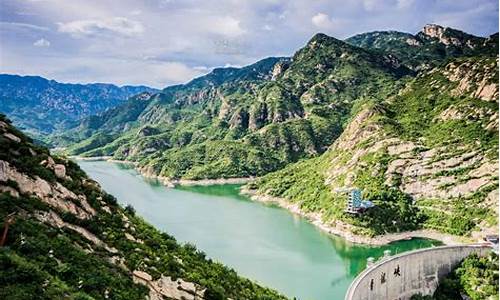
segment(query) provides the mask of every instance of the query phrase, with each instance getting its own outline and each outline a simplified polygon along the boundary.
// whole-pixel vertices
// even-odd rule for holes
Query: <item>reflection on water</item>
[[[276,289],[289,296],[304,300],[313,299],[319,300],[342,299],[349,285],[357,274],[365,268],[367,257],[382,257],[384,250],[391,250],[393,254],[413,249],[432,246],[438,242],[420,239],[396,242],[389,245],[378,247],[371,247],[352,244],[341,238],[325,234],[304,219],[275,206],[252,202],[245,196],[239,195],[239,185],[188,186],[172,189],[163,187],[158,181],[144,178],[128,165],[114,163],[81,161],[80,165],[87,173],[101,184],[105,190],[114,195],[122,205],[132,204],[140,215],[158,228],[172,235],[180,241],[193,243],[210,257],[231,267],[244,276],[251,278],[262,284]]]

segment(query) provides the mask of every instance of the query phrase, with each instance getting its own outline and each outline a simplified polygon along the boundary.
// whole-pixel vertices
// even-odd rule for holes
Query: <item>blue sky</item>
[[[498,31],[498,1],[488,0],[296,0],[142,0],[0,0],[0,73],[39,75],[63,82],[108,82],[118,84],[143,84],[160,87],[183,82],[205,73],[218,66],[239,66],[251,63],[268,56],[290,56],[314,34],[320,32],[339,38],[345,38],[358,33],[377,30],[395,30],[416,33],[427,23],[435,23],[459,29],[478,35],[485,36]]]

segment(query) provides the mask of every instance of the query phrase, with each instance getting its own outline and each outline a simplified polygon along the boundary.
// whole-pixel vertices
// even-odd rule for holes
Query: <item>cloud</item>
[[[62,81],[133,83],[148,84],[162,87],[186,80],[209,69],[228,63],[232,65],[246,65],[268,56],[289,56],[302,47],[318,31],[339,38],[346,38],[355,34],[376,30],[396,30],[415,34],[427,23],[436,23],[484,36],[498,31],[498,0],[355,0],[351,1],[339,0],[318,1],[304,0],[149,0],[143,1],[121,0],[118,6],[115,1],[89,0],[50,0],[40,1],[18,0],[0,0],[0,44],[0,68],[10,67],[3,72],[37,74]],[[32,46],[34,41],[43,38],[51,43],[50,47],[40,48]],[[20,15],[15,12],[30,12],[33,16]],[[15,54],[16,60],[8,59]]]
[[[240,27],[240,21],[230,16],[226,16],[222,17],[215,17],[208,20],[210,23],[205,25],[209,31],[214,33],[229,37],[237,37],[245,33],[245,30]]]
[[[326,14],[322,13],[318,13],[311,18],[311,22],[317,27],[325,29],[333,27],[333,22],[331,18]]]
[[[32,24],[27,23],[15,22],[0,22],[0,27],[10,28],[15,29],[23,29],[39,31],[49,31],[50,29],[48,27],[40,26]]]
[[[114,35],[129,37],[140,35],[144,30],[142,23],[122,17],[113,17],[113,18],[97,20],[80,20],[64,23],[57,23],[59,32],[68,33],[75,37],[87,36]]]
[[[34,46],[39,47],[49,47],[50,45],[50,41],[47,40],[43,38],[39,39],[33,43]]]

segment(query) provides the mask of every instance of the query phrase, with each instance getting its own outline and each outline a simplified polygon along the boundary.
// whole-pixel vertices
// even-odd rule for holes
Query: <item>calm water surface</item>
[[[240,274],[279,291],[288,296],[303,300],[323,300],[342,299],[349,285],[357,274],[365,268],[367,257],[380,257],[387,248],[394,253],[435,245],[439,242],[420,239],[398,242],[382,247],[370,247],[351,244],[343,239],[325,234],[304,219],[294,215],[283,209],[250,201],[247,197],[238,194],[239,185],[221,185],[205,187],[185,187],[170,189],[163,186],[156,181],[143,178],[137,172],[126,165],[101,161],[78,161],[79,165],[107,191],[115,196],[122,205],[131,204],[141,216],[158,228],[176,237],[179,241],[193,243],[210,257],[232,267]]]

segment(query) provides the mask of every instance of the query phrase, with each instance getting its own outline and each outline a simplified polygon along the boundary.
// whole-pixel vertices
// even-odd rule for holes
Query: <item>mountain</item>
[[[270,58],[243,68],[222,68],[188,83],[167,88],[158,93],[138,95],[122,105],[97,116],[90,117],[64,135],[53,138],[70,144],[67,153],[85,156],[111,156],[115,159],[134,161],[144,175],[157,176],[169,183],[217,178],[259,177],[245,188],[259,197],[277,199],[286,206],[304,212],[338,232],[370,236],[413,229],[430,229],[455,235],[474,235],[495,231],[497,212],[493,207],[498,195],[497,159],[498,135],[498,53],[494,51],[496,37],[482,38],[436,25],[428,25],[416,35],[392,32],[362,35],[343,41],[321,34],[316,35],[290,58]],[[346,195],[337,191],[355,187],[361,189],[364,197],[377,206],[357,218],[345,213]],[[357,40],[360,47],[351,44]]]
[[[286,299],[277,293],[238,276],[235,271],[205,257],[204,253],[189,244],[181,245],[172,237],[157,230],[136,215],[132,207],[121,208],[114,197],[106,193],[73,162],[62,157],[53,156],[47,149],[33,144],[30,139],[14,128],[4,116],[0,114],[0,222],[2,230],[9,228],[5,241],[0,242],[0,299],[147,299],[174,299],[183,300],[206,299]]]
[[[94,115],[107,109],[119,105],[131,96],[144,92],[156,92],[157,90],[143,86],[124,86],[120,87],[110,84],[97,83],[93,84],[66,84],[36,76],[24,76],[0,74],[0,112],[7,114],[19,127],[33,135],[39,137],[68,127],[72,123],[83,117]]]
[[[441,66],[422,73],[408,82],[399,92],[388,98],[360,104],[340,136],[325,153],[318,157],[292,164],[279,171],[263,176],[247,187],[261,197],[277,197],[292,205],[296,205],[302,212],[315,215],[316,219],[334,230],[372,236],[393,232],[420,229],[430,229],[456,235],[478,237],[488,233],[498,233],[498,61],[496,57],[466,57],[452,60]],[[363,198],[372,201],[376,206],[361,215],[354,216],[344,212],[347,204],[347,195],[338,191],[355,187],[361,189]]]
[[[498,45],[498,33],[492,35],[486,38],[474,36],[458,30],[434,24],[428,24],[418,33],[414,35],[413,34],[394,31],[377,31],[355,35],[345,40],[350,44],[367,49],[378,51],[385,54],[391,54],[399,60],[406,66],[414,70],[424,69],[428,69],[441,63],[448,58],[452,57],[469,56],[477,56],[481,55],[492,56],[497,55],[499,50]]]
[[[140,101],[133,100],[95,118],[88,118],[78,127],[66,135],[68,140],[79,135],[88,138],[69,147],[69,153],[90,156],[102,156],[111,155],[116,159],[136,161],[144,173],[161,176],[170,179],[199,179],[259,176],[283,167],[288,163],[320,154],[338,137],[354,103],[359,99],[387,95],[393,92],[396,80],[413,73],[392,59],[351,45],[323,34],[317,34],[290,59],[276,58],[267,59],[240,69],[228,68],[218,69],[185,85],[170,87],[157,94],[144,98]]]

